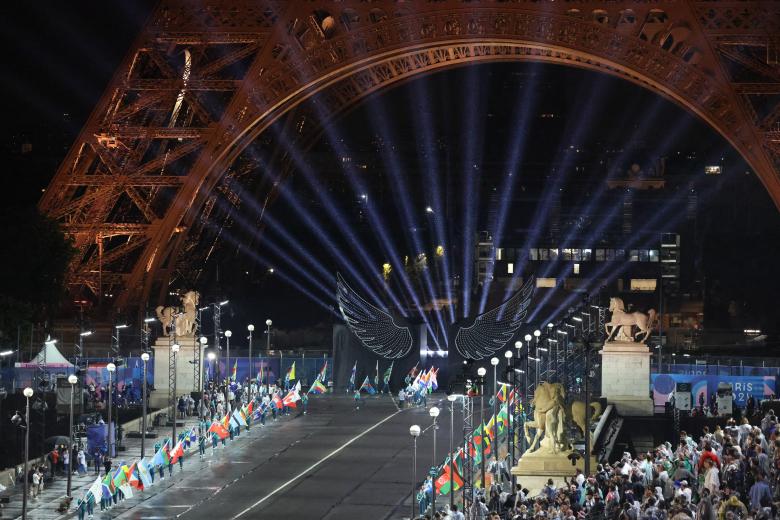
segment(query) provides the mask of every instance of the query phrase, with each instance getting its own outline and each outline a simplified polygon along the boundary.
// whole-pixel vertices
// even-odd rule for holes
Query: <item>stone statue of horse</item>
[[[162,325],[164,335],[171,335],[172,331],[177,337],[188,337],[194,335],[197,315],[197,306],[199,302],[199,293],[195,291],[189,291],[182,296],[181,301],[184,308],[158,306],[156,309],[157,316]]]
[[[641,344],[646,342],[657,320],[657,314],[654,309],[650,309],[647,315],[640,312],[627,313],[622,299],[617,297],[611,297],[609,309],[612,313],[610,321],[605,324],[605,328],[608,341],[612,339],[612,335],[616,331],[625,333],[627,329],[627,335],[632,341],[637,341],[640,334],[642,335]],[[632,326],[637,326],[638,330],[637,334],[632,334]]]

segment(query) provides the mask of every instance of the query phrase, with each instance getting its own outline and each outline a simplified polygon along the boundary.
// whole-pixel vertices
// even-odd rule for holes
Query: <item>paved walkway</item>
[[[57,512],[59,505],[66,495],[67,481],[66,476],[57,476],[54,481],[47,484],[40,496],[33,499],[28,498],[28,520],[62,520],[68,518],[78,518],[74,508],[78,499],[83,497],[96,478],[94,468],[90,467],[88,472],[82,477],[75,473],[72,477],[72,495],[74,500],[68,513]],[[161,481],[157,473],[154,485],[148,489],[137,493],[130,499],[121,502],[104,513],[100,513],[98,503],[94,511],[96,518],[114,518],[138,504],[139,500],[145,500],[164,492],[178,482],[180,470],[177,463],[174,468],[174,478],[169,478],[166,470],[166,478]],[[23,495],[23,485],[18,485],[11,490],[10,503],[0,505],[0,518],[21,518]],[[125,438],[122,443],[128,449],[118,453],[114,461],[114,469],[117,463],[124,461],[129,464],[140,459],[141,438]],[[264,430],[285,422],[295,415],[283,417],[274,422],[269,413],[264,429],[259,422],[254,424],[249,432],[243,431],[234,442],[239,442],[243,439],[257,437]],[[148,461],[154,454],[154,444],[171,433],[170,428],[159,428],[155,430],[158,435],[157,439],[146,438],[145,454]],[[197,471],[195,464],[188,464],[188,460],[197,457],[198,451],[196,443],[189,451],[184,463],[184,473]],[[184,426],[178,427],[178,432],[188,430],[199,423],[196,417],[186,418]],[[207,445],[206,460],[212,458],[210,438]],[[231,442],[228,438],[226,451],[231,449]],[[219,456],[222,451],[219,447],[215,456]],[[3,495],[8,496],[7,490]]]

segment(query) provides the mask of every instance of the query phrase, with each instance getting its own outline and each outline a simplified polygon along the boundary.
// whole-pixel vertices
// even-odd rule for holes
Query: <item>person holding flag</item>
[[[389,386],[389,382],[391,377],[394,361],[393,359],[390,366],[386,370],[383,376],[383,385],[382,389],[380,393],[384,394],[386,392],[391,395],[391,390]]]
[[[353,392],[355,391],[356,369],[357,362],[356,360],[353,366],[350,377],[348,386],[346,392],[348,393]]]

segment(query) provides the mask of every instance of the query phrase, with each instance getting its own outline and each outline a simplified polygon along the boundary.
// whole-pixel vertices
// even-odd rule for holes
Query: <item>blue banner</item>
[[[660,406],[669,400],[674,391],[676,383],[680,382],[691,383],[692,391],[692,401],[695,407],[699,405],[699,396],[704,395],[705,403],[709,403],[710,395],[715,395],[720,382],[728,383],[732,386],[734,401],[738,406],[745,406],[748,396],[753,395],[758,401],[776,394],[776,376],[749,376],[693,374],[673,374],[651,374],[651,381],[654,403]]]

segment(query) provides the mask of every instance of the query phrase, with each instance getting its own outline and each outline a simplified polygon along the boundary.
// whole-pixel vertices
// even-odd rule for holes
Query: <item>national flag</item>
[[[298,393],[294,388],[283,398],[282,402],[285,406],[293,408],[297,408],[296,401],[301,400]]]
[[[483,425],[479,425],[474,431],[472,435],[471,455],[474,459],[474,464],[480,464],[482,460],[483,454]]]
[[[485,424],[485,428],[486,438],[491,440],[495,440],[495,424],[496,418],[495,416],[491,416],[490,420]]]
[[[504,431],[508,426],[509,422],[508,415],[507,406],[503,405],[500,410],[497,416],[498,433],[502,435]]]
[[[237,373],[237,358],[234,363],[234,367],[232,369],[231,375],[231,379],[232,381],[236,381]]]
[[[133,464],[129,469],[128,480],[128,484],[132,487],[139,490],[143,490],[143,484],[138,475],[137,463],[133,463]]]
[[[216,435],[222,440],[229,436],[229,433],[222,423],[218,421],[214,421],[210,427],[209,426],[208,432]]]
[[[394,361],[393,359],[390,366],[385,370],[383,377],[383,380],[384,384],[389,384],[391,377]]]
[[[440,474],[435,483],[437,492],[442,495],[446,495],[452,491],[458,491],[463,485],[463,481],[460,474],[461,469],[457,464],[457,454],[455,461],[452,465],[455,471],[452,475],[451,470],[450,457],[447,458],[442,466]]]
[[[288,370],[285,376],[285,382],[288,382],[296,379],[295,365],[295,361]]]
[[[178,459],[184,455],[184,448],[183,441],[179,440],[170,453],[170,464],[175,464],[178,460]]]
[[[312,393],[316,395],[320,395],[326,393],[327,389],[323,383],[318,379],[314,381],[314,382],[310,388],[308,392],[308,393]]]
[[[369,381],[369,376],[367,375],[364,381],[361,386],[360,385],[359,391],[364,391],[364,390],[371,395],[375,395],[376,391],[373,387]]]
[[[246,408],[246,413],[248,416],[252,416],[255,406],[255,400],[253,399],[251,400],[250,400]]]
[[[353,368],[351,372],[350,380],[349,380],[351,385],[354,385],[356,381],[356,369],[357,361],[354,362]]]
[[[197,441],[198,435],[197,435],[195,427],[194,427],[190,430],[189,435],[189,439],[190,443],[194,443]]]
[[[299,394],[300,393],[302,388],[301,381],[299,380],[294,387],[295,392]]]
[[[241,426],[247,426],[246,419],[245,421],[245,416],[243,416],[240,409],[236,409],[233,413],[233,417],[240,427]]]
[[[163,446],[157,451],[152,459],[151,463],[153,467],[160,466],[167,466],[169,462],[170,458],[170,445],[169,447],[170,440],[167,440]]]
[[[418,366],[419,362],[415,364],[415,365],[410,371],[407,376],[408,379],[411,380],[417,375],[418,371]]]
[[[260,361],[260,366],[257,377],[257,383],[258,385],[262,385],[264,376],[263,371],[263,363],[264,362]]]
[[[507,398],[507,386],[505,385],[500,385],[500,388],[497,393],[496,396],[501,403],[506,402]]]
[[[138,477],[142,484],[144,488],[149,488],[152,484],[150,473],[150,469],[147,462],[145,458],[141,458],[136,465],[136,470]]]
[[[128,466],[125,465],[118,467],[113,476],[113,484],[116,489],[121,486],[127,482],[127,475],[125,469]]]
[[[106,474],[101,482],[101,490],[102,498],[110,498],[113,494],[116,489],[112,478],[110,474]]]
[[[229,430],[230,422],[230,414],[228,413],[227,412],[225,416],[222,420],[222,426],[227,430]]]
[[[282,409],[283,407],[282,399],[280,398],[278,394],[274,394],[273,398],[272,399],[273,405],[278,409]]]
[[[429,375],[428,382],[428,386],[431,391],[434,391],[438,389],[438,385],[437,378],[438,368],[434,367],[433,367]]]
[[[84,498],[85,501],[89,501],[91,496],[91,500],[95,501],[99,500],[102,496],[102,477],[97,477],[95,481],[89,489],[86,494]]]
[[[322,382],[326,382],[327,368],[328,364],[327,360],[326,360],[318,375],[316,379]]]
[[[128,483],[124,483],[123,485],[119,487],[122,492],[124,496],[124,499],[128,499],[133,497],[132,487]]]
[[[379,362],[377,359],[376,364],[376,366],[374,382],[375,387],[379,388]]]

